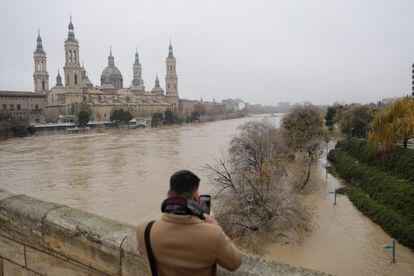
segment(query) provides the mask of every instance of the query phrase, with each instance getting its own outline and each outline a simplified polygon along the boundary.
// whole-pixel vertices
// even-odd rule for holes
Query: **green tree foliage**
[[[373,129],[368,138],[373,142],[379,144],[383,150],[388,151],[395,149],[397,143],[402,143],[404,148],[406,148],[409,139],[414,137],[414,99],[406,97],[408,98],[397,101],[385,108],[383,110],[376,114],[373,123]]]
[[[336,108],[332,106],[330,106],[329,108],[328,106],[327,112],[325,116],[325,124],[331,131],[333,128],[334,124],[334,120],[336,113]]]
[[[334,104],[333,106],[329,106],[326,113],[325,118],[325,125],[331,130],[332,130],[336,122],[337,115],[343,108],[343,106]]]
[[[78,116],[78,125],[82,127],[85,127],[89,121],[91,116],[92,112],[88,104],[86,103],[81,103],[80,106]]]
[[[133,117],[129,112],[122,109],[117,109],[119,110],[114,110],[112,111],[110,116],[110,120],[113,121],[121,122],[126,124],[133,119]]]
[[[282,125],[287,131],[287,137],[288,144],[292,150],[299,152],[306,153],[308,158],[308,168],[305,180],[303,184],[300,188],[303,189],[308,184],[311,172],[311,166],[317,159],[322,143],[326,136],[323,129],[323,120],[320,114],[320,110],[314,106],[309,105],[307,106],[299,106],[295,108],[283,118]]]
[[[363,138],[367,137],[369,131],[371,130],[371,126],[373,118],[373,111],[370,107],[366,105],[353,104],[343,107],[345,108],[338,113],[337,117],[338,122],[341,132],[349,136],[354,136]]]
[[[155,113],[153,113],[152,116],[151,126],[154,127],[160,126],[162,124],[163,120],[163,114],[159,112]]]
[[[364,139],[353,138],[351,139],[339,141],[336,146],[337,149],[345,152],[359,161],[376,167],[389,173],[397,177],[398,178],[406,180],[414,184],[414,149],[402,148],[397,148],[390,152],[376,152],[368,141]]]

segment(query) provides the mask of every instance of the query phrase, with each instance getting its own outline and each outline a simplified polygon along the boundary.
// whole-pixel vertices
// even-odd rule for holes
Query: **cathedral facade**
[[[166,60],[166,75],[165,80],[166,88],[165,93],[156,75],[154,88],[146,92],[142,75],[142,68],[137,50],[132,67],[133,80],[129,86],[124,87],[123,76],[115,64],[115,59],[110,48],[107,65],[102,72],[100,79],[100,85],[93,85],[89,79],[86,71],[80,60],[79,41],[75,38],[74,27],[70,19],[67,38],[65,42],[65,62],[61,76],[59,70],[56,79],[56,84],[49,90],[49,76],[46,65],[46,53],[43,48],[40,32],[37,38],[37,45],[34,55],[35,71],[33,75],[34,81],[34,93],[46,95],[47,101],[44,109],[47,121],[52,122],[57,122],[60,115],[76,115],[82,102],[88,104],[92,112],[90,121],[109,121],[111,113],[117,109],[127,110],[135,117],[148,117],[157,112],[164,112],[168,110],[178,113],[179,104],[178,87],[178,80],[176,72],[176,60],[173,54],[173,49],[170,41],[168,56]]]

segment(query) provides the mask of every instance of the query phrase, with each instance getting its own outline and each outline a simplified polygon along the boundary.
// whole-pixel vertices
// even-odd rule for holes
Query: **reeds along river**
[[[136,224],[142,221],[158,217],[160,213],[160,204],[167,192],[170,175],[177,170],[185,168],[192,170],[201,176],[201,193],[212,193],[213,187],[208,182],[208,177],[204,167],[207,163],[212,164],[228,146],[231,138],[236,132],[239,125],[247,121],[264,119],[261,117],[250,117],[208,123],[160,128],[130,130],[123,132],[111,132],[82,135],[59,135],[13,139],[0,142],[0,187],[16,193],[23,193],[37,198],[60,203],[125,222]],[[414,253],[398,244],[397,249],[397,264],[389,264],[390,251],[381,248],[382,244],[392,241],[389,236],[355,209],[346,197],[339,196],[337,205],[333,207],[331,198],[326,192],[341,184],[337,180],[329,175],[326,181],[324,170],[319,166],[320,183],[317,190],[305,199],[305,203],[313,209],[315,226],[314,232],[308,233],[301,245],[281,245],[270,244],[266,249],[266,258],[343,275],[414,275]],[[279,123],[280,117],[266,117],[275,123]]]

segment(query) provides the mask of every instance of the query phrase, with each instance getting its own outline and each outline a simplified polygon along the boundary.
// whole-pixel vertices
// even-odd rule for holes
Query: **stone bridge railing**
[[[28,275],[32,276],[47,275],[149,275],[149,268],[145,259],[138,253],[135,230],[133,226],[58,204],[39,200],[23,195],[16,195],[0,189],[0,276]],[[231,273],[220,270],[219,275],[326,275],[323,273],[277,263],[264,261],[256,257],[244,256],[242,265],[237,272]]]

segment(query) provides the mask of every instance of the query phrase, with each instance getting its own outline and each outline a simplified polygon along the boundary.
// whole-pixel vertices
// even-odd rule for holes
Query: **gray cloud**
[[[345,1],[321,0],[247,1],[234,0],[222,1],[218,0],[200,1],[189,0],[149,1],[100,1],[96,0],[46,1],[20,1],[2,0],[0,14],[1,52],[0,77],[0,89],[23,90],[33,90],[33,54],[38,26],[41,32],[44,47],[47,53],[50,84],[54,86],[57,69],[63,70],[64,60],[63,42],[66,37],[71,12],[76,36],[80,43],[80,54],[93,84],[99,84],[100,75],[106,64],[111,43],[116,64],[124,76],[124,84],[130,85],[135,47],[138,46],[146,88],[150,89],[154,83],[155,73],[164,76],[169,37],[173,43],[179,79],[180,97],[195,99],[217,99],[240,97],[252,103],[275,104],[280,101],[300,102],[307,100],[317,103],[331,103],[336,100],[350,102],[370,102],[386,97],[410,93],[411,73],[414,51],[413,21],[414,1],[350,0]]]

